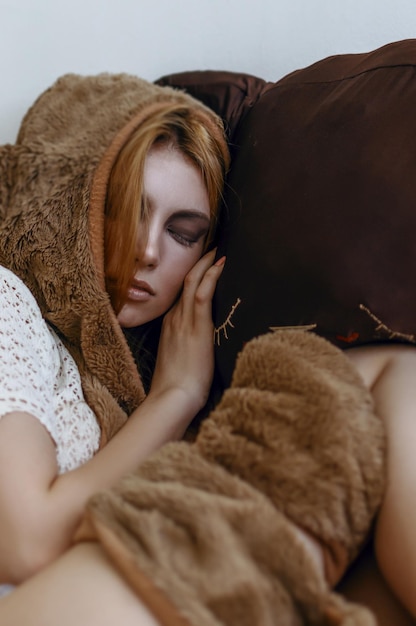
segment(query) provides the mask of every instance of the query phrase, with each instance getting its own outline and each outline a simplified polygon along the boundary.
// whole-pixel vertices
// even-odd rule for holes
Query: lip
[[[146,281],[138,280],[133,280],[130,285],[128,289],[128,298],[131,300],[140,301],[144,301],[148,300],[155,295],[155,291],[153,289]]]

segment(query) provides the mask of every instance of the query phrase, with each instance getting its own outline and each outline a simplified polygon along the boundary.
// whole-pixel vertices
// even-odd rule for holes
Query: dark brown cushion
[[[220,237],[220,248],[226,250],[227,262],[215,296],[216,356],[222,384],[228,386],[237,353],[248,340],[275,327],[307,326],[342,348],[378,341],[416,341],[416,39],[388,45],[370,53],[330,57],[273,83],[243,74],[224,72],[188,72],[163,78],[160,82],[184,88],[217,110],[227,122],[233,159],[225,198],[229,220]]]

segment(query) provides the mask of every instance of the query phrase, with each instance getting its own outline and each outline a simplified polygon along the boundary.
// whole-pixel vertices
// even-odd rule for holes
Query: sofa
[[[416,39],[395,42],[368,53],[331,56],[273,82],[242,73],[222,71],[192,71],[161,77],[158,82],[188,91],[218,112],[225,121],[232,157],[225,195],[218,254],[227,254],[227,262],[215,295],[214,308],[217,373],[216,392],[219,396],[230,383],[237,356],[251,338],[278,329],[303,329],[320,335],[343,350],[355,346],[377,343],[416,343],[416,293],[414,289],[416,213],[414,206],[416,195]],[[340,590],[351,598],[368,604],[375,612],[380,623],[408,626],[414,622],[387,588],[377,568],[370,543],[340,585]]]

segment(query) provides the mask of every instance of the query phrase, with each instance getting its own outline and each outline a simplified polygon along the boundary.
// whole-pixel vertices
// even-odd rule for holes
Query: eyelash
[[[168,228],[168,232],[179,244],[184,246],[187,247],[192,247],[196,242],[197,244],[197,239],[191,239],[184,236],[174,230],[170,228]]]

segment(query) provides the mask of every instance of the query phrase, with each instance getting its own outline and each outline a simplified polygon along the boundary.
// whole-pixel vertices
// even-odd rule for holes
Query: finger
[[[185,279],[181,294],[177,301],[166,314],[164,320],[164,325],[172,324],[177,319],[182,320],[186,325],[193,321],[195,297],[196,292],[206,272],[212,265],[215,258],[216,248],[202,256],[188,273]]]
[[[215,249],[208,252],[201,257],[188,273],[186,278],[190,285],[197,284],[198,286],[206,271],[213,265],[215,257],[216,250]]]
[[[185,278],[181,298],[181,306],[189,312],[193,310],[196,292],[208,269],[212,267],[215,256],[215,250],[212,250],[204,255],[193,267],[189,272]]]
[[[196,291],[194,301],[194,323],[199,321],[205,324],[208,322],[212,324],[212,301],[218,281],[222,273],[225,262],[225,257],[223,257],[207,270]]]
[[[224,256],[217,260],[215,264],[208,268],[201,280],[196,292],[195,299],[198,304],[211,303],[218,281],[222,273],[225,263],[227,257]]]

